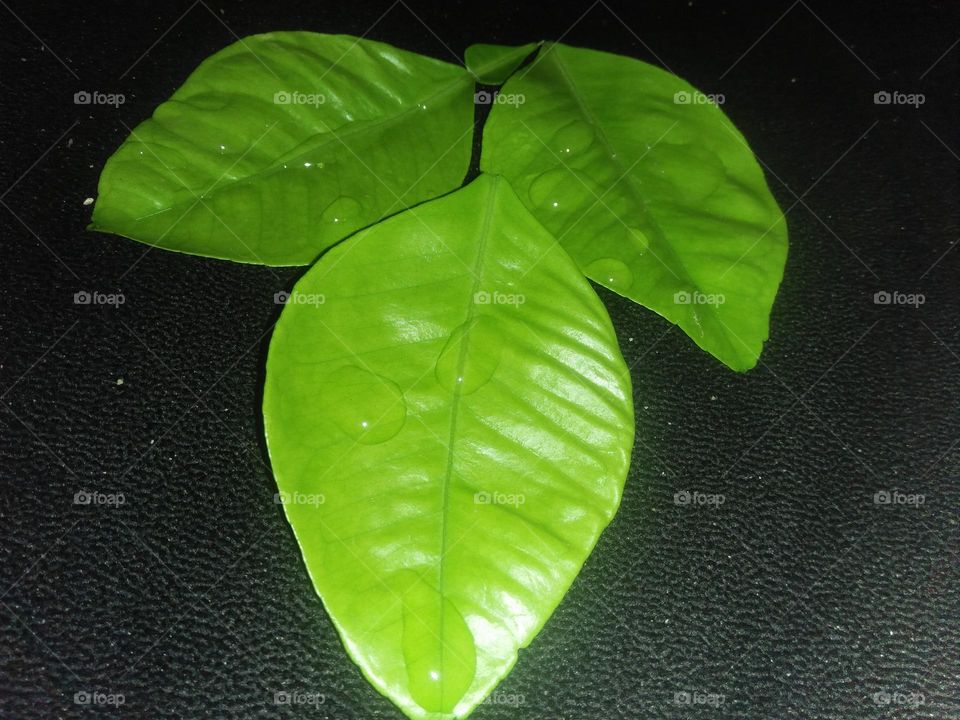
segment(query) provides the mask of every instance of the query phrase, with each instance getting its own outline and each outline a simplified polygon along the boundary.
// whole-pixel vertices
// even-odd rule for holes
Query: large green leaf
[[[527,211],[503,179],[483,175],[463,190],[392,217],[332,249],[297,284],[274,332],[269,352],[264,399],[265,429],[274,472],[309,573],[348,650],[370,682],[413,719],[465,717],[505,675],[557,605],[618,506],[632,448],[633,418],[629,377],[605,309],[568,255]]]
[[[107,163],[102,174],[91,229],[120,234],[156,246],[200,255],[272,265],[308,264],[324,249],[357,229],[408,206],[452,190],[462,183],[471,157],[474,77],[463,68],[366,39],[306,32],[275,32],[242,39],[205,60],[179,89],[133,132]],[[501,53],[493,53],[488,61],[502,65]]]
[[[481,169],[507,177],[523,201],[556,236],[590,278],[649,307],[680,326],[697,344],[737,371],[754,367],[768,333],[769,313],[782,275],[787,246],[786,223],[744,138],[715,104],[677,76],[630,58],[557,44],[544,45],[534,62],[509,79],[501,92],[523,102],[496,103],[485,125]]]

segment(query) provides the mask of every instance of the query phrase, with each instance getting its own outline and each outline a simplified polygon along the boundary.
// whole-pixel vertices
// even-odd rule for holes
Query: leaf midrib
[[[444,575],[450,507],[449,498],[449,488],[453,473],[454,453],[453,449],[456,439],[457,420],[462,393],[462,384],[456,381],[462,374],[466,363],[472,330],[470,324],[476,316],[476,303],[471,301],[480,287],[481,277],[481,269],[490,233],[490,226],[496,199],[496,191],[500,180],[499,176],[494,176],[491,182],[479,236],[476,242],[477,253],[473,268],[474,279],[468,296],[466,316],[463,325],[466,329],[462,335],[459,354],[457,359],[453,394],[451,399],[449,431],[446,448],[447,452],[447,460],[443,479],[441,509],[441,540],[440,544],[438,586],[439,612],[439,631],[438,635],[441,645],[441,659],[445,643],[444,628],[444,609],[443,604],[445,596]],[[442,699],[444,689],[445,675],[441,667],[440,694]]]
[[[462,67],[463,74],[442,88],[424,98],[417,99],[408,107],[395,114],[372,121],[351,121],[329,131],[315,133],[302,142],[297,147],[301,146],[318,136],[327,135],[324,140],[309,149],[292,156],[287,153],[297,151],[295,147],[260,170],[242,177],[221,182],[222,177],[206,190],[199,193],[185,185],[181,188],[190,192],[192,197],[174,202],[163,208],[131,219],[135,222],[184,207],[188,205],[192,207],[197,201],[208,199],[225,188],[257,182],[286,169],[285,164],[298,162],[306,156],[313,154],[336,142],[344,144],[344,140],[367,131],[372,131],[398,123],[415,111],[422,111],[419,104],[428,104],[439,98],[458,90],[465,84],[474,85],[474,78]],[[342,132],[336,132],[347,124],[351,126]],[[144,141],[133,139],[135,143],[150,144]],[[157,120],[150,118],[148,122]],[[168,102],[183,102],[172,100]]]
[[[688,283],[698,292],[706,292],[692,277],[685,263],[667,239],[665,234],[653,215],[646,208],[646,203],[634,183],[630,168],[626,167],[620,159],[620,155],[611,144],[602,125],[589,107],[584,103],[576,83],[570,74],[559,48],[559,44],[555,43],[548,48],[547,55],[552,58],[559,74],[567,85],[579,111],[595,129],[606,151],[605,155],[619,169],[618,182],[625,182],[636,202],[663,239],[663,246],[667,250]],[[735,356],[741,355],[731,341],[726,327],[718,318],[714,318],[719,335],[725,339],[729,351]],[[703,305],[714,313],[705,317],[712,317],[720,312],[720,305]]]

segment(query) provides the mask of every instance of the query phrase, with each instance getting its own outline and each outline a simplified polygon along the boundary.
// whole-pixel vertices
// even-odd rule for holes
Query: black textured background
[[[62,3],[2,0],[0,4],[0,242],[0,478],[0,718],[121,716],[131,718],[400,718],[350,663],[307,577],[265,463],[258,403],[264,353],[277,312],[273,293],[290,286],[301,270],[274,270],[179,255],[84,231],[101,166],[129,131],[173,91],[202,59],[240,36],[278,28],[356,33],[453,61],[471,41],[519,43],[543,37],[630,55],[667,66],[708,93],[724,93],[726,110],[750,141],[790,222],[790,255],[761,365],[745,376],[729,372],[653,314],[601,289],[634,376],[638,439],[623,506],[556,614],[499,688],[501,703],[480,706],[474,718],[960,718],[958,565],[960,308],[958,77],[960,12],[956,3],[707,2],[500,6],[281,2]],[[120,309],[73,305],[80,290],[124,293]],[[74,105],[77,90],[125,93],[121,108]],[[74,693],[94,690],[125,695],[123,708],[78,706]],[[875,305],[872,295],[880,290],[925,294],[921,307]],[[76,492],[124,493],[120,508],[74,505]],[[873,103],[880,90],[925,94],[920,108]],[[922,493],[922,507],[875,505],[875,492]],[[322,693],[323,705],[275,706],[274,692]],[[677,505],[675,492],[722,493],[721,507]],[[717,695],[715,704],[676,702],[683,692]]]

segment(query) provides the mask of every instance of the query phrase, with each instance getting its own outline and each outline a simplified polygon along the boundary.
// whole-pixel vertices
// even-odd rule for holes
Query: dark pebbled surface
[[[791,226],[790,256],[761,367],[741,377],[725,370],[655,315],[601,289],[634,372],[638,441],[622,508],[562,605],[477,718],[960,718],[960,573],[958,569],[960,310],[958,73],[960,10],[950,2],[904,3],[900,10],[873,3],[710,3],[699,1],[615,6],[556,7],[450,3],[427,6],[395,4],[368,36],[447,59],[476,40],[519,44],[541,36],[662,62],[706,92],[725,94],[726,108],[763,161]],[[272,294],[291,285],[301,271],[242,266],[159,251],[116,237],[84,232],[100,168],[131,127],[149,115],[203,58],[239,36],[280,28],[363,34],[390,5],[224,2],[51,4],[11,0],[0,5],[0,194],[0,396],[0,718],[400,718],[351,664],[309,583],[264,458],[259,408],[264,352],[277,311]],[[81,89],[126,93],[121,108],[74,106],[71,95]],[[72,294],[81,290],[124,293],[121,308],[75,306]],[[874,105],[873,94],[883,89],[925,93],[923,107]],[[877,290],[924,293],[922,307],[877,306],[871,300]],[[123,693],[123,708],[77,706],[75,692]],[[124,494],[120,508],[74,505],[77,491]],[[724,495],[720,507],[676,505],[673,495],[684,490]],[[273,694],[285,690],[323,695],[323,705],[276,706]],[[876,491],[924,494],[923,506],[877,506]]]

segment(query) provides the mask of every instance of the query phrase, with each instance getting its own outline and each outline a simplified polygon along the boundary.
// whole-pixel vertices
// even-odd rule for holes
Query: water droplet
[[[590,147],[594,143],[595,135],[593,126],[588,123],[578,120],[574,120],[554,133],[551,139],[550,146],[561,155],[568,155],[580,152]]]
[[[501,359],[503,339],[497,332],[496,322],[489,316],[479,315],[464,323],[452,332],[438,358],[435,373],[438,380],[445,389],[465,395],[475,392],[489,381],[495,372]]]
[[[335,224],[340,224],[358,221],[362,210],[361,204],[354,198],[347,196],[341,196],[332,202],[323,212],[321,216],[321,221],[326,223]]]
[[[671,183],[689,202],[694,203],[704,199],[714,191],[725,177],[725,167],[717,154],[694,143],[661,142],[646,153],[640,164],[644,172],[663,182]]]
[[[384,442],[397,435],[406,421],[406,405],[402,392],[396,384],[386,378],[356,366],[344,366],[329,374],[324,380],[324,390],[319,400],[323,414],[332,419],[337,426],[353,439],[364,444],[376,444]]]
[[[408,586],[402,597],[402,650],[407,670],[410,693],[415,701],[430,713],[451,713],[472,683],[476,670],[476,645],[469,627],[454,603],[412,571],[401,571],[397,577]]]
[[[586,274],[598,282],[617,291],[625,291],[632,285],[633,281],[632,271],[622,261],[612,258],[600,258],[589,263],[584,270]]]
[[[628,241],[637,251],[639,254],[645,252],[649,245],[649,239],[643,231],[635,227],[629,227],[626,232]]]
[[[557,210],[566,204],[566,195],[571,191],[567,189],[579,183],[569,170],[562,168],[555,168],[538,175],[531,184],[528,193],[531,201],[536,207]]]

